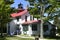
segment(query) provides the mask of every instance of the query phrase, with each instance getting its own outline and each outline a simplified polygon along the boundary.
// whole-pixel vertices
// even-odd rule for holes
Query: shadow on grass
[[[0,37],[0,40],[33,40],[35,39],[26,38],[22,38],[14,36],[3,36],[5,37]]]
[[[11,38],[12,37],[12,38],[16,36],[1,36],[0,35],[0,40],[7,40],[7,38]]]
[[[0,37],[0,40],[6,40],[6,38],[4,37]]]
[[[48,39],[53,39],[60,40],[60,36],[57,36],[53,37],[45,37]]]

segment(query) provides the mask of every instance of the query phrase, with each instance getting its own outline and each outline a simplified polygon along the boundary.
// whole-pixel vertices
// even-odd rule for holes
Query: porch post
[[[23,35],[23,27],[21,23],[20,26],[21,30],[19,31],[21,31],[21,35]]]
[[[32,33],[32,28],[30,23],[28,27],[29,35],[30,37]]]

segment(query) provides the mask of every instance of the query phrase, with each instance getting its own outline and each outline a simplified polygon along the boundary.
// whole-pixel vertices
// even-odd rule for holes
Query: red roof
[[[30,20],[32,21],[27,21],[22,24],[29,24],[36,23],[40,23],[42,21],[40,20]]]
[[[16,17],[21,16],[27,13],[29,11],[25,10],[21,12],[20,10],[20,12],[11,14],[12,17]]]

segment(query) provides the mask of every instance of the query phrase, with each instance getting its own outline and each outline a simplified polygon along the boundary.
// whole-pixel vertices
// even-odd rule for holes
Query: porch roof
[[[13,18],[24,15],[25,14],[29,11],[25,10],[23,11],[21,13],[21,11],[17,13],[12,13],[11,15]]]
[[[30,24],[37,23],[41,23],[41,20],[32,20],[30,21],[26,21],[22,24]]]

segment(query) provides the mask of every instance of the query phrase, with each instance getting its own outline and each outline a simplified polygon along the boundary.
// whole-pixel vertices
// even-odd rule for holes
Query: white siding
[[[21,23],[25,22],[25,16],[27,16],[27,21],[30,21],[30,14],[28,13],[25,14],[21,16],[21,22],[20,20]]]
[[[15,30],[16,25],[14,21],[11,21],[10,24],[10,33],[11,35],[14,34],[14,33],[16,29]]]

